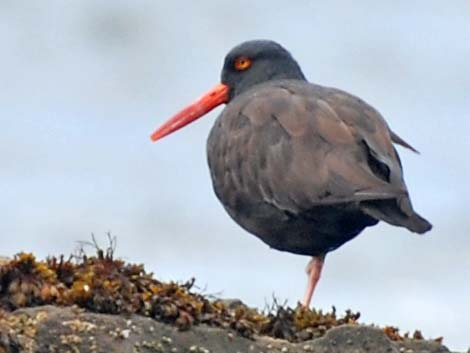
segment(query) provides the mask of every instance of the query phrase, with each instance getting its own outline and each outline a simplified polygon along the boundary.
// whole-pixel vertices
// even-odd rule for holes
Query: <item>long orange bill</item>
[[[229,98],[229,88],[226,84],[219,83],[212,89],[188,106],[172,117],[154,132],[151,136],[151,141],[156,141],[183,127],[206,114],[219,105],[223,103],[227,103]]]

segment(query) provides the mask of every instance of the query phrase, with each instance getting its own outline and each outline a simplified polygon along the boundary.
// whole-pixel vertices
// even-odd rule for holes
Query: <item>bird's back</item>
[[[218,118],[210,134],[207,147],[209,167],[216,194],[232,218],[243,227],[276,249],[307,255],[316,255],[330,251],[356,236],[361,230],[382,220],[420,233],[429,229],[430,225],[413,211],[403,179],[401,163],[392,142],[410,147],[407,143],[394,134],[377,111],[361,100],[347,93],[297,80],[279,80],[257,85],[232,100]]]

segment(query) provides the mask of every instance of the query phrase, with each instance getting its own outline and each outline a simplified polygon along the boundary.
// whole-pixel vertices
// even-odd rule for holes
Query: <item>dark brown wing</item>
[[[318,87],[324,99],[334,106],[342,120],[346,122],[359,139],[363,139],[370,148],[368,152],[370,157],[368,164],[371,170],[378,176],[376,162],[381,162],[392,171],[391,175],[396,177],[386,181],[392,184],[400,184],[405,191],[407,189],[403,180],[401,163],[397,151],[393,148],[392,143],[396,143],[417,153],[419,152],[394,132],[390,128],[380,114],[372,107],[360,99],[345,92],[332,88]],[[414,211],[407,192],[406,195],[397,195],[393,199],[369,200],[360,203],[361,210],[376,218],[398,226],[404,226],[413,232],[424,233],[432,228],[431,224]]]
[[[230,178],[235,187],[243,188],[253,195],[259,195],[267,202],[287,211],[297,213],[309,210],[314,206],[341,203],[364,203],[365,212],[376,218],[411,228],[401,220],[396,221],[393,215],[388,219],[374,210],[376,200],[392,200],[397,206],[397,212],[412,212],[397,153],[393,147],[389,129],[382,117],[371,107],[357,98],[343,92],[297,81],[281,81],[275,84],[268,84],[240,96],[225,109],[216,126],[219,135],[230,134],[223,149],[226,157],[219,169],[224,169],[225,177]],[[403,211],[400,203],[409,204]]]

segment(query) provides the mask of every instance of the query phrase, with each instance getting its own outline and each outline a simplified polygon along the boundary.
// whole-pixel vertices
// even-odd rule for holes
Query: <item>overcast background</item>
[[[33,251],[40,257],[74,251],[77,240],[88,240],[92,231],[105,246],[107,230],[118,237],[118,255],[130,261],[141,262],[163,280],[185,280],[195,275],[198,285],[226,297],[237,297],[249,304],[262,307],[275,296],[293,305],[302,297],[306,281],[304,270],[308,258],[274,251],[237,226],[225,213],[212,191],[205,155],[205,141],[218,110],[187,128],[153,145],[148,135],[168,117],[218,82],[225,52],[243,40],[258,38],[276,39],[290,50],[311,81],[348,90],[366,100],[381,112],[396,132],[422,152],[420,156],[399,148],[415,208],[435,225],[433,231],[422,237],[381,223],[328,256],[323,276],[312,303],[317,307],[360,310],[363,322],[396,325],[406,331],[421,328],[426,337],[444,336],[446,345],[462,351],[470,345],[470,215],[468,210],[470,166],[470,1],[464,0],[447,2],[434,0],[382,2],[374,1],[272,1],[49,1],[0,0],[0,215],[0,255],[12,255],[21,250]]]

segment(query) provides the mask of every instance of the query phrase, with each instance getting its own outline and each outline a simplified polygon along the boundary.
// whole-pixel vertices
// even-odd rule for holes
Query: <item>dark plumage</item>
[[[153,138],[158,139],[180,127],[175,125],[175,121],[189,122],[221,103],[230,102],[217,119],[208,139],[207,148],[208,160],[215,192],[229,214],[237,223],[275,249],[315,257],[309,266],[310,284],[303,303],[308,305],[326,254],[358,235],[364,228],[382,221],[406,228],[413,232],[423,233],[431,229],[431,225],[414,211],[403,178],[403,170],[393,142],[413,150],[411,146],[392,131],[378,112],[362,100],[341,90],[324,87],[307,82],[299,66],[289,53],[277,43],[270,41],[249,41],[235,47],[226,57],[222,73],[222,84],[205,97],[213,97],[218,94],[216,103],[196,103],[179,114],[154,134]],[[204,104],[205,108],[188,117],[188,112]],[[238,69],[240,59],[243,69]]]

